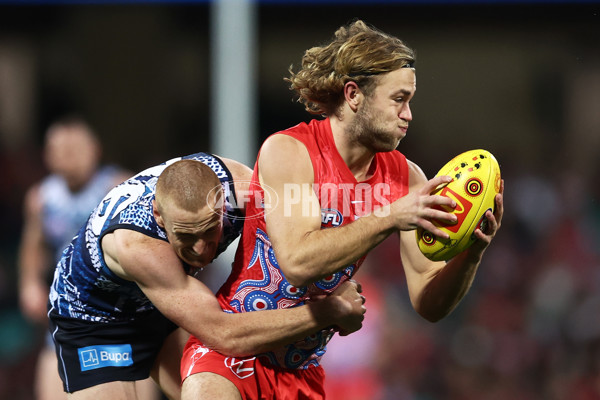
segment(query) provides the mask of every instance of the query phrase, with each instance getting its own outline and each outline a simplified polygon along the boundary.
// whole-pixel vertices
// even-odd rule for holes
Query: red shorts
[[[322,366],[298,370],[275,367],[255,357],[248,357],[242,358],[228,357],[204,347],[193,335],[188,341],[184,350],[181,365],[181,373],[182,381],[191,375],[203,372],[211,372],[224,377],[234,383],[238,389],[243,400],[276,400],[325,400],[324,383],[325,374]]]

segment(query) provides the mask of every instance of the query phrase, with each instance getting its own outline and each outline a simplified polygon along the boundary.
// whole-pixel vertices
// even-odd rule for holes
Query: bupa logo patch
[[[81,371],[85,371],[112,366],[113,367],[122,367],[129,366],[133,364],[131,344],[123,344],[121,345],[102,345],[90,346],[78,349]]]

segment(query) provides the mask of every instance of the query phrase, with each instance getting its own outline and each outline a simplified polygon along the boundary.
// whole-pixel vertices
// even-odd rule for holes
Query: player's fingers
[[[432,209],[427,212],[425,216],[427,220],[434,220],[448,224],[455,224],[458,220],[456,215],[452,213],[436,209]]]
[[[487,222],[486,226],[481,229],[478,229],[485,235],[490,236],[494,236],[495,233],[498,227],[498,224],[494,214],[491,211],[487,210],[485,215]]]
[[[474,231],[474,235],[478,240],[473,244],[474,248],[478,243],[483,245],[482,249],[486,247],[490,244],[493,237],[492,235],[489,235],[485,233],[480,229],[479,228]]]
[[[356,286],[356,290],[358,293],[362,293],[362,285],[357,281],[353,279],[349,279],[348,281],[352,283]]]
[[[361,328],[362,328],[362,323],[361,325],[356,328],[357,329],[349,330],[342,330],[338,331],[339,336],[347,336],[357,331]]]
[[[450,176],[445,175],[441,175],[433,178],[427,182],[425,184],[421,189],[422,194],[430,194],[436,190],[441,188],[451,182],[454,179]]]
[[[493,212],[487,211],[485,215],[487,222],[486,226],[482,229],[478,229],[474,232],[476,237],[487,242],[491,241],[500,227],[503,214],[503,200],[504,184],[504,180],[501,180],[500,188],[499,192],[495,197],[495,206]]]
[[[438,207],[446,209],[449,211],[451,211],[456,208],[457,204],[452,198],[446,196],[436,195],[429,195],[423,202],[423,206],[428,207]]]
[[[487,222],[483,228],[477,228],[474,232],[475,237],[483,241],[486,245],[490,243],[496,232],[499,227],[499,225],[496,219],[494,214],[489,210],[485,212],[485,217]]]
[[[446,224],[455,224],[458,220],[456,215],[453,212],[456,205],[454,201],[446,197],[442,196],[430,196],[433,197],[438,197],[443,200],[444,203],[454,207],[426,207],[421,210],[417,216],[417,221],[416,225],[428,229],[419,223],[422,221],[437,221]]]
[[[505,180],[501,180],[501,185],[499,193],[495,196],[495,206],[496,204],[494,215],[500,226],[504,210],[503,205],[504,181]]]
[[[448,239],[449,238],[449,234],[435,226],[434,224],[427,220],[423,220],[423,221],[420,225],[420,227],[427,231],[436,236],[444,239]]]

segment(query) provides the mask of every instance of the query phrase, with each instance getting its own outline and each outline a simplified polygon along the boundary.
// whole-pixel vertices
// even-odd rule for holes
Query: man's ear
[[[362,101],[364,96],[362,92],[356,82],[352,81],[348,81],[344,86],[343,91],[345,100],[349,107],[355,112]]]
[[[165,225],[162,216],[158,210],[158,209],[155,198],[154,200],[153,198],[152,203],[153,211],[153,215],[157,223],[160,227],[164,229],[165,227]]]

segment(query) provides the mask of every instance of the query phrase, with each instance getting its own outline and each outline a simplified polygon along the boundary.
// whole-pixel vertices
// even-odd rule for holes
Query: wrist
[[[310,309],[311,314],[318,328],[321,329],[335,324],[336,320],[335,316],[339,314],[340,306],[338,296],[323,296],[325,297],[310,301],[307,305]]]

